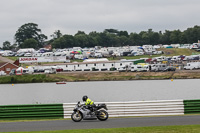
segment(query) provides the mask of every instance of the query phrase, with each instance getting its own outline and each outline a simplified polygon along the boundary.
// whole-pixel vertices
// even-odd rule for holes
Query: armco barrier
[[[200,113],[200,100],[156,100],[152,101],[140,101],[118,102],[103,102],[106,103],[108,108],[109,117],[114,117],[135,116],[141,116],[172,115],[176,115],[193,114]],[[65,103],[63,104],[44,104],[22,105],[4,105],[0,106],[0,120],[3,119],[37,119],[58,118],[70,118],[76,103]],[[102,102],[95,102],[95,104],[97,104],[102,103]]]
[[[107,104],[108,109],[109,117],[115,117],[134,116],[147,116],[166,115],[183,115],[184,113],[184,109],[183,100],[157,100],[153,101],[139,101],[121,102],[103,102]],[[63,104],[64,112],[64,118],[70,118],[71,114],[76,103],[65,103]],[[98,104],[100,102],[98,102],[94,104]]]
[[[200,113],[200,99],[196,100],[184,100],[184,113],[187,114],[195,114]]]
[[[0,106],[0,119],[37,119],[54,118],[63,118],[63,104],[36,104],[32,105],[4,105]]]

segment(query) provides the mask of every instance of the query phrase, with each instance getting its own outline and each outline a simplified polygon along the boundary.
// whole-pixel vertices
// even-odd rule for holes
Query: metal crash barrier
[[[152,116],[173,115],[195,114],[196,114],[200,113],[200,100],[155,100],[151,101],[138,101],[116,102],[95,102],[95,104],[104,103],[107,105],[108,109],[109,117],[119,117],[140,116]],[[64,103],[62,104],[46,104],[14,105],[1,105],[0,108],[0,120],[13,119],[45,119],[66,118],[71,118],[71,115],[76,104],[77,103]]]
[[[153,101],[138,101],[120,102],[95,102],[95,104],[102,103],[106,103],[106,104],[108,108],[109,117],[118,117],[137,116],[148,116],[167,115],[183,115],[184,113],[184,109],[183,100],[157,100]],[[71,116],[72,111],[76,103],[65,103],[63,104],[64,112],[64,118],[70,118]]]

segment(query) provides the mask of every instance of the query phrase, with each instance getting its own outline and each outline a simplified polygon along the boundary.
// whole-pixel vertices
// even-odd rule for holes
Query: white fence
[[[138,101],[120,102],[104,102],[107,105],[108,109],[109,117],[119,117],[138,116],[149,116],[168,115],[184,115],[184,109],[183,100],[156,100],[152,101]],[[65,103],[63,104],[64,112],[64,118],[70,118],[73,111],[74,106],[75,108],[76,103]],[[102,103],[102,102],[95,102],[95,104]]]

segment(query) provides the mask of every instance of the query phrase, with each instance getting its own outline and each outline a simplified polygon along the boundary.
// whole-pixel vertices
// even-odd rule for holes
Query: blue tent
[[[172,46],[168,46],[165,48],[174,48]]]

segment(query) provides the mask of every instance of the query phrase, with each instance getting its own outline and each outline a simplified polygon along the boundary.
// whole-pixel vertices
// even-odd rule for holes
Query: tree
[[[6,50],[10,50],[11,48],[11,43],[9,41],[5,41],[4,43],[3,41],[3,49]]]
[[[149,32],[143,31],[142,30],[139,34],[141,38],[141,45],[148,44],[150,44],[150,41]]]
[[[160,41],[160,37],[158,32],[152,32],[154,33],[150,34],[150,44],[153,45],[158,44]]]
[[[185,37],[187,41],[187,43],[193,43],[198,41],[199,39],[200,41],[200,26],[194,26],[193,28],[189,28],[185,31],[184,32]]]
[[[75,35],[75,36],[80,35],[85,35],[85,32],[83,31],[78,31]]]
[[[120,44],[117,46],[124,46],[128,45],[128,38],[125,36],[119,36],[119,38]]]
[[[68,48],[73,47],[75,43],[74,42],[74,37],[71,35],[63,35],[63,36],[59,38],[54,41],[53,40],[52,47],[55,48]]]
[[[135,33],[131,33],[129,39],[130,45],[141,45],[141,36],[139,34]]]
[[[171,31],[165,30],[165,32],[161,37],[161,43],[164,44],[170,44],[171,42],[170,41],[170,37]]]
[[[57,30],[50,36],[53,37],[54,40],[58,38],[62,37],[62,32],[61,34],[60,30]]]
[[[119,31],[118,35],[120,36],[124,36],[129,37],[129,36],[127,31]]]
[[[88,36],[88,43],[89,43],[87,47],[92,47],[100,45],[101,39],[100,34],[95,31],[91,32],[90,32]]]
[[[21,44],[21,48],[32,48],[36,49],[38,47],[38,43],[35,39],[31,38],[32,39],[27,39]]]
[[[18,44],[19,47],[22,47],[22,43],[23,44],[25,40],[30,39],[31,39],[31,38],[36,40],[38,44],[37,47],[37,48],[42,47],[45,39],[48,39],[46,38],[48,37],[43,34],[41,34],[41,29],[39,29],[37,24],[33,23],[29,23],[22,25],[17,31],[15,35],[15,39],[17,44]]]
[[[88,46],[89,43],[88,38],[86,34],[78,34],[74,36],[75,41],[75,45],[80,47],[84,47]]]
[[[179,30],[175,30],[171,32],[170,37],[170,42],[176,44],[176,43],[180,43],[181,33],[181,31]]]

